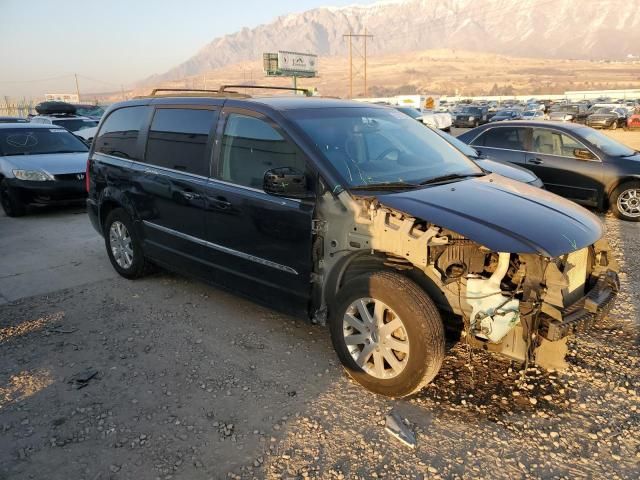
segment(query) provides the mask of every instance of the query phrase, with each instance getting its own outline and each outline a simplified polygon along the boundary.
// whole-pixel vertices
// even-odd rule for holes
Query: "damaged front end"
[[[318,270],[316,278],[323,288],[319,305],[330,304],[332,296],[348,278],[375,268],[394,269],[410,276],[420,284],[442,310],[447,310],[463,321],[463,335],[471,346],[499,353],[519,361],[534,361],[543,368],[563,369],[567,336],[587,329],[607,314],[619,290],[618,267],[606,241],[602,239],[558,256],[535,252],[502,251],[482,244],[450,229],[441,222],[436,224],[383,204],[374,197],[354,198],[344,192],[337,197],[328,194],[319,202],[316,257]]]

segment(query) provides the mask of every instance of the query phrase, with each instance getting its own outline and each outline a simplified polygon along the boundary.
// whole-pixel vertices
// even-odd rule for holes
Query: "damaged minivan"
[[[329,327],[333,345],[348,374],[370,391],[398,398],[416,393],[437,375],[445,355],[445,330],[458,330],[469,344],[522,362],[533,361],[545,368],[562,368],[568,336],[588,329],[608,313],[619,290],[617,266],[598,219],[584,208],[546,191],[484,171],[449,142],[399,112],[386,107],[332,99],[297,96],[252,97],[222,88],[217,91],[158,94],[113,105],[102,119],[87,162],[88,211],[95,229],[104,236],[107,253],[114,268],[126,278],[139,278],[157,265],[207,281],[269,306]]]

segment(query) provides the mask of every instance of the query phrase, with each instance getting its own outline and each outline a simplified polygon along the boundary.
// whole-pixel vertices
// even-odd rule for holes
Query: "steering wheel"
[[[386,149],[373,160],[373,162],[376,162],[381,160],[391,153],[396,152],[397,152],[399,158],[401,152],[398,148],[391,146],[393,147],[389,147]]]

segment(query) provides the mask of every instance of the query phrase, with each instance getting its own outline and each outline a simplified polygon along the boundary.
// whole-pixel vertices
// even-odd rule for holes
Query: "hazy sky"
[[[268,22],[277,16],[326,5],[373,4],[373,0],[154,0],[0,0],[0,96],[38,96],[44,93],[75,92],[73,73],[79,74],[80,91],[95,92],[119,90],[122,83],[126,86],[154,73],[161,73],[185,60],[214,38],[247,27],[252,27]]]

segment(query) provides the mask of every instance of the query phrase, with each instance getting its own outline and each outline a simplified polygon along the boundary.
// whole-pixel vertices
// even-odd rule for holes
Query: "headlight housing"
[[[472,121],[476,118],[474,116],[470,116],[468,120],[471,121]]]
[[[16,169],[18,170],[13,170],[13,174],[17,179],[27,181],[52,181],[53,177],[47,173],[43,171],[37,170],[24,170]]]

